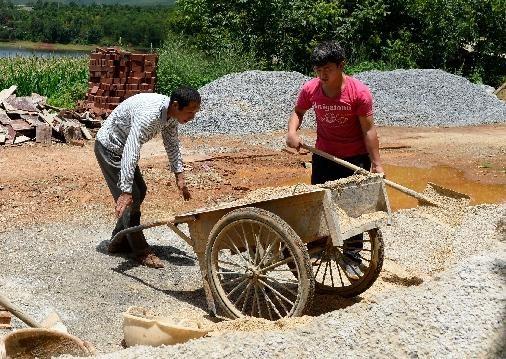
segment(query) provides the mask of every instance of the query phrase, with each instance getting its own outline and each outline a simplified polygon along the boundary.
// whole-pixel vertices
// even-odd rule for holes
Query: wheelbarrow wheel
[[[249,316],[275,320],[285,317],[301,316],[311,307],[314,291],[314,280],[309,255],[304,244],[292,228],[276,214],[255,207],[247,207],[234,210],[222,217],[215,225],[210,234],[206,250],[206,264],[210,287],[214,298],[225,314],[233,318]]]
[[[334,247],[329,239],[322,247],[320,251],[314,249],[310,249],[310,253],[315,253],[312,257],[312,264],[316,285],[316,291],[322,293],[335,294],[344,297],[351,297],[359,295],[371,287],[378,277],[382,269],[384,254],[384,246],[382,234],[379,229],[372,229],[362,234],[362,239],[350,239],[343,244],[344,246]],[[349,249],[355,244],[362,244],[362,249],[357,253],[355,253],[353,260],[342,253]],[[313,244],[309,242],[308,247]]]

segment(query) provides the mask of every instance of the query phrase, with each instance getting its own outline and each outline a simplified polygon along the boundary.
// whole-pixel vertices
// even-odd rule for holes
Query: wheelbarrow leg
[[[196,253],[198,258],[201,273],[203,282],[203,286],[207,302],[208,308],[208,312],[210,316],[215,317],[217,316],[216,308],[213,296],[209,285],[208,278],[205,261],[205,253]]]

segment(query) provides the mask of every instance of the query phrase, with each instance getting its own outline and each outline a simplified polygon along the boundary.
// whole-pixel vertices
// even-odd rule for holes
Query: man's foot
[[[131,248],[129,244],[127,239],[123,239],[119,239],[113,242],[110,242],[108,246],[107,250],[109,254],[126,253],[131,252]]]
[[[349,280],[354,281],[359,280],[364,274],[364,273],[361,268],[361,263],[359,263],[349,259],[344,260],[342,256],[339,261],[339,265],[343,270],[344,271],[346,276]]]
[[[151,268],[164,268],[164,264],[162,262],[159,257],[158,257],[151,251],[147,251],[146,253],[139,255],[135,257],[135,261],[141,265]]]

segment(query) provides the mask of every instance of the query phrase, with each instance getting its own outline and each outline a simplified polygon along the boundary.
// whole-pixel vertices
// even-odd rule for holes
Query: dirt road
[[[113,203],[94,158],[92,142],[81,148],[62,145],[43,146],[0,147],[0,264],[0,282],[11,298],[38,319],[53,307],[63,318],[71,332],[94,343],[102,354],[121,349],[121,313],[131,304],[157,308],[160,312],[205,315],[206,306],[196,258],[188,245],[158,226],[146,233],[156,252],[166,263],[165,271],[157,271],[135,266],[127,259],[104,254],[113,221]],[[316,297],[311,315],[319,319],[306,318],[307,326],[282,333],[265,331],[254,334],[235,334],[193,342],[187,346],[162,349],[134,348],[110,356],[115,358],[180,356],[233,357],[275,357],[281,353],[287,357],[319,352],[323,358],[344,350],[357,356],[402,357],[416,354],[438,356],[482,356],[495,351],[500,338],[504,294],[504,244],[499,236],[504,237],[504,207],[480,206],[470,208],[462,227],[453,228],[410,211],[395,212],[393,226],[384,228],[386,243],[384,268],[378,281],[360,297],[349,299],[321,295]],[[283,151],[284,133],[272,133],[242,138],[214,137],[182,140],[187,177],[194,199],[185,203],[178,196],[172,175],[166,169],[167,161],[160,138],[144,146],[140,165],[149,189],[143,208],[144,222],[165,218],[172,214],[241,197],[251,190],[268,186],[278,186],[310,181],[310,154],[293,154]],[[506,199],[505,147],[506,125],[466,128],[438,129],[380,128],[382,155],[388,178],[420,190],[431,180],[471,195],[475,203],[505,203]],[[408,198],[390,191],[394,208],[414,206]],[[314,136],[307,132],[303,135],[309,142]]]
[[[250,190],[268,186],[278,186],[302,182],[309,182],[310,170],[307,165],[310,161],[310,154],[294,155],[281,150],[284,145],[284,133],[273,133],[261,135],[232,138],[228,136],[216,136],[198,139],[182,138],[183,156],[185,160],[187,181],[191,188],[193,200],[185,203],[179,198],[172,175],[166,169],[167,161],[160,138],[148,143],[143,149],[140,165],[149,189],[143,210],[146,220],[165,218],[177,211],[184,211],[239,197]],[[464,128],[380,128],[381,152],[388,178],[419,190],[423,189],[427,181],[433,181],[471,195],[474,203],[497,203],[506,201],[506,125]],[[48,147],[37,145],[26,145],[19,147],[0,147],[0,231],[13,226],[36,222],[45,223],[79,215],[93,204],[103,204],[111,208],[111,212],[103,215],[112,215],[112,200],[101,176],[93,154],[93,143],[89,142],[83,147],[75,147],[59,144]],[[415,201],[404,195],[390,191],[393,208],[404,208],[414,206]],[[309,142],[315,136],[307,131],[304,135]]]

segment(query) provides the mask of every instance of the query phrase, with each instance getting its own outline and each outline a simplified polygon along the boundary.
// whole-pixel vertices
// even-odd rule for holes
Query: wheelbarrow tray
[[[216,222],[229,212],[235,209],[245,207],[254,207],[264,209],[277,215],[289,224],[301,238],[304,243],[308,243],[317,239],[328,236],[332,237],[334,245],[341,245],[343,240],[363,232],[377,227],[379,222],[390,219],[390,208],[381,176],[353,176],[346,179],[331,182],[321,185],[311,185],[301,184],[293,186],[263,189],[241,199],[218,206],[209,208],[203,208],[175,216],[175,223],[188,223],[192,245],[197,253],[204,251],[208,236]]]

